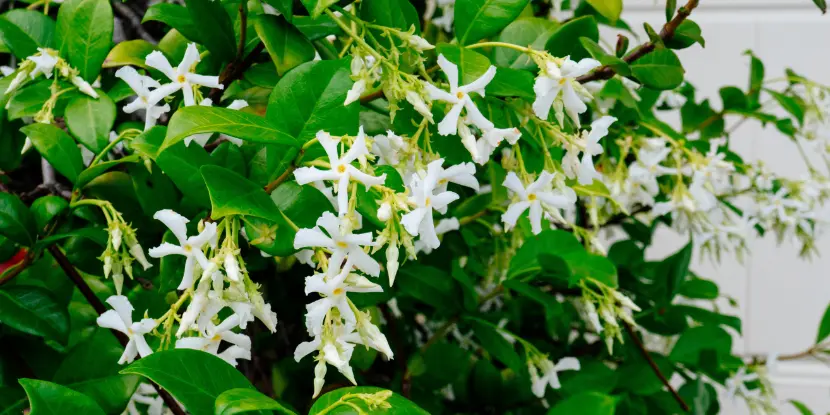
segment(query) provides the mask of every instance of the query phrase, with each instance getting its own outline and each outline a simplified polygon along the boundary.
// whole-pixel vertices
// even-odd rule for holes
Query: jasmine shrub
[[[811,415],[801,402],[780,403],[769,380],[778,360],[827,357],[830,316],[823,319],[814,347],[793,355],[735,356],[731,346],[743,327],[716,283],[688,268],[694,257],[742,259],[752,238],[764,236],[798,244],[804,257],[817,256],[816,239],[828,224],[828,167],[811,164],[808,153],[830,165],[830,89],[790,70],[780,79],[765,76],[763,63],[749,51],[750,75],[745,87],[725,86],[714,103],[695,93],[674,50],[705,46],[700,27],[691,19],[699,1],[666,2],[666,20],[645,25],[646,38],[638,41],[623,18],[621,0],[359,0],[188,0],[150,5],[90,0],[12,2],[0,17],[2,69],[0,104],[0,273],[0,405],[4,413],[153,414],[228,414],[263,410],[287,414],[369,413],[646,414],[721,414],[721,398],[744,401],[755,414],[774,414],[785,404]],[[734,152],[730,137],[747,119],[765,124],[802,152],[809,175],[782,177]],[[686,247],[658,262],[643,258],[657,227],[669,227],[689,238]],[[622,30],[613,46],[598,36],[604,26]]]

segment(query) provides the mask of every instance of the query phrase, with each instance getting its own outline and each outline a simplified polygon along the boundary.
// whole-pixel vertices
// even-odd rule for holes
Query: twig
[[[239,79],[250,66],[252,66],[256,59],[261,53],[265,47],[264,43],[260,42],[254,48],[242,62],[233,62],[229,63],[220,75],[219,80],[225,89],[235,80]],[[220,99],[223,89],[213,88],[208,96],[216,102]]]
[[[658,378],[669,391],[684,411],[684,412],[688,412],[690,409],[678,392],[671,386],[668,379],[663,375],[655,361],[651,357],[648,351],[636,334],[630,324],[626,322],[622,322],[630,338],[631,338]]]
[[[660,33],[660,37],[664,43],[670,40],[674,37],[677,27],[691,14],[692,10],[698,6],[699,0],[689,0],[686,4],[678,10],[674,18],[665,24]],[[585,83],[597,80],[606,80],[612,78],[616,72],[611,66],[603,65],[603,66],[588,74],[577,78],[576,80],[581,83]],[[646,55],[654,50],[657,46],[650,41],[643,44],[622,59],[626,62],[630,64]]]
[[[72,281],[99,316],[108,310],[100,299],[95,294],[80,274],[70,262],[58,246],[52,245],[48,249],[51,254],[67,276]],[[165,390],[153,382],[151,383],[165,403],[168,408],[176,415],[186,415],[186,412],[181,408],[176,400]],[[111,331],[125,348],[129,340],[125,334],[112,329]]]
[[[287,179],[291,176],[296,168],[296,165],[292,163],[279,177],[272,181],[267,184],[264,188],[265,192],[270,194],[274,190]]]
[[[244,54],[244,48],[246,43],[247,31],[247,2],[241,1],[239,6],[240,26],[240,37],[237,50],[236,62],[241,61]]]
[[[147,32],[146,32],[142,26],[141,19],[128,5],[119,0],[115,0],[111,2],[117,14],[129,23],[133,30],[144,40],[154,45],[155,45],[159,42]]]

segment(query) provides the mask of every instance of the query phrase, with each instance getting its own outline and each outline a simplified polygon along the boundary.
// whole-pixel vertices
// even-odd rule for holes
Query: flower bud
[[[385,222],[391,219],[392,215],[391,205],[387,202],[382,203],[377,212],[377,217],[379,221]]]
[[[390,244],[386,250],[387,266],[387,271],[389,276],[390,286],[393,286],[399,266],[399,248],[397,244]]]

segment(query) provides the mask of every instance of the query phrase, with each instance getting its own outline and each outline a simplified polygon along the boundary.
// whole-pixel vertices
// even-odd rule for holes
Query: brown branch
[[[691,13],[699,4],[699,0],[689,0],[686,4],[679,9],[673,19],[666,23],[659,34],[663,42],[669,41],[674,37],[676,30],[682,22],[686,20]],[[612,78],[616,73],[612,67],[604,64],[603,66],[588,74],[577,78],[576,80],[581,83],[585,83],[597,80],[606,80]],[[655,50],[656,46],[654,42],[649,41],[643,44],[622,59],[628,64],[632,63]]]
[[[663,375],[655,361],[651,357],[648,351],[639,338],[630,324],[626,322],[622,322],[627,332],[643,356],[658,378],[669,391],[681,407],[684,412],[688,412],[690,409],[678,392],[671,386],[669,380]]]
[[[270,194],[275,189],[292,175],[294,171],[297,167],[295,163],[292,163],[279,177],[272,181],[267,184],[264,188],[265,192]]]
[[[67,276],[72,281],[99,316],[108,310],[102,301],[98,298],[80,274],[70,262],[57,245],[51,245],[48,250]],[[150,382],[163,400],[168,408],[176,415],[187,415],[172,395],[153,382]],[[115,330],[110,330],[125,348],[129,339],[122,333]]]
[[[223,89],[215,88],[210,91],[209,97],[217,103],[221,97],[222,91],[228,87],[234,80],[240,79],[246,70],[252,66],[256,59],[261,53],[265,47],[264,43],[259,42],[243,61],[239,62],[235,61],[228,64],[219,76],[219,82],[223,85]]]
[[[127,21],[132,29],[144,40],[154,45],[155,45],[159,42],[149,34],[142,26],[141,18],[137,14],[131,7],[119,0],[115,0],[111,2],[115,12],[122,18]]]
[[[368,103],[384,96],[384,93],[382,89],[376,91],[360,97],[360,102],[363,103]]]
[[[240,26],[240,37],[237,49],[237,53],[236,60],[237,62],[241,61],[244,54],[244,50],[247,34],[247,2],[241,1],[239,6]]]

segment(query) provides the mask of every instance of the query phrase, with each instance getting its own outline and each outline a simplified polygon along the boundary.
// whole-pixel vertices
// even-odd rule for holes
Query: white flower
[[[604,116],[592,122],[590,132],[586,135],[584,131],[575,143],[566,145],[567,153],[563,158],[562,165],[567,177],[572,178],[576,177],[581,185],[588,185],[592,183],[594,179],[600,179],[601,176],[595,169],[592,156],[603,154],[603,148],[598,142],[608,134],[608,130],[611,124],[617,120],[615,117],[608,116]],[[582,158],[578,163],[577,151],[582,150]]]
[[[347,93],[346,100],[344,101],[344,105],[348,105],[352,103],[357,101],[366,89],[366,79],[359,79],[354,83],[352,87]]]
[[[123,415],[142,415],[142,412],[139,411],[136,405],[137,404],[147,405],[146,415],[164,415],[165,404],[163,399],[158,394],[154,387],[146,383],[141,383],[130,399]]]
[[[410,46],[419,51],[423,51],[430,50],[435,48],[435,46],[431,44],[425,39],[419,36],[415,35],[409,35],[408,38],[408,42]]]
[[[317,293],[324,297],[307,305],[306,325],[310,335],[317,335],[322,331],[325,317],[332,308],[337,308],[349,328],[354,327],[357,323],[356,317],[347,299],[347,293],[352,292],[362,293],[373,292],[382,292],[382,288],[364,277],[352,273],[352,263],[349,257],[341,268],[337,264],[330,262],[328,270],[325,274],[319,273],[306,278],[305,289],[306,295]]]
[[[204,331],[200,337],[188,337],[177,340],[176,344],[176,348],[184,348],[200,350],[213,354],[221,358],[233,366],[237,366],[237,359],[251,360],[251,341],[249,337],[243,334],[233,332],[233,329],[239,326],[240,318],[237,314],[233,314],[218,325],[214,325],[211,321],[208,328]],[[219,353],[218,350],[222,341],[228,342],[232,345]],[[202,314],[209,321],[220,311],[216,308],[212,315]]]
[[[140,75],[133,67],[125,66],[116,71],[115,76],[125,81],[136,94],[137,98],[122,108],[125,113],[132,113],[140,109],[145,110],[145,131],[154,126],[158,118],[163,114],[171,110],[168,104],[159,107],[156,102],[149,101],[151,93],[151,88],[157,88],[161,85],[155,80],[148,76]]]
[[[96,321],[99,326],[104,328],[116,330],[126,335],[129,340],[121,357],[118,362],[119,364],[130,363],[134,360],[136,356],[145,357],[151,354],[152,350],[144,338],[144,334],[150,333],[157,325],[156,321],[150,318],[146,318],[134,323],[132,317],[133,307],[126,296],[117,295],[109,297],[106,301],[113,309],[107,311],[100,315]]]
[[[795,213],[807,210],[807,206],[802,202],[794,199],[788,198],[789,192],[787,188],[781,187],[776,193],[772,195],[766,203],[760,207],[759,212],[760,216],[767,219],[777,220],[786,224],[794,224],[796,221]]]
[[[656,195],[659,191],[657,180],[659,176],[676,173],[676,169],[664,167],[661,164],[671,152],[671,148],[667,148],[665,140],[657,139],[651,139],[648,144],[639,150],[637,154],[637,161],[629,167],[629,179],[634,182],[642,185],[648,192],[652,196]]]
[[[294,173],[297,183],[301,185],[313,182],[328,180],[337,182],[337,201],[338,211],[341,215],[346,213],[348,209],[348,186],[351,178],[365,185],[368,191],[371,186],[381,185],[385,182],[386,174],[377,177],[369,175],[350,164],[360,157],[369,154],[365,141],[365,135],[361,126],[358,135],[349,150],[341,157],[338,151],[340,139],[334,139],[328,132],[321,131],[317,133],[317,139],[323,147],[328,157],[331,169],[327,171],[320,170],[315,167],[303,167],[296,169]]]
[[[508,173],[503,185],[511,191],[518,200],[510,204],[506,212],[501,216],[507,230],[512,229],[515,225],[520,215],[529,209],[529,217],[533,234],[539,234],[542,230],[541,223],[543,210],[551,210],[555,208],[564,209],[573,205],[576,201],[575,195],[559,192],[554,192],[551,188],[551,183],[556,175],[543,171],[538,179],[525,188],[518,176],[513,172]]]
[[[437,0],[437,5],[441,8],[442,12],[441,16],[436,18],[432,18],[432,23],[436,26],[440,28],[445,32],[451,33],[453,28],[454,14],[454,8],[455,0]]]
[[[565,112],[577,127],[580,127],[579,115],[588,109],[582,98],[590,98],[590,94],[574,79],[586,74],[601,64],[597,61],[589,58],[582,59],[577,63],[566,57],[560,66],[552,61],[547,61],[545,68],[541,69],[534,85],[534,91],[537,97],[532,106],[535,113],[540,119],[546,119],[554,102],[560,95]],[[555,113],[560,125],[564,124],[564,117],[560,106]]]
[[[532,384],[532,391],[536,397],[543,398],[545,394],[545,390],[548,385],[554,389],[559,389],[561,386],[558,376],[558,372],[566,370],[580,370],[580,363],[576,358],[570,357],[565,357],[555,364],[547,358],[541,359],[535,363],[527,362]],[[539,377],[539,371],[543,373]]]
[[[380,264],[366,253],[362,247],[366,246],[370,247],[374,246],[372,232],[353,234],[349,228],[343,226],[336,216],[329,212],[324,212],[317,221],[315,227],[311,229],[301,229],[295,234],[294,245],[295,249],[314,247],[328,248],[332,253],[329,263],[337,267],[347,255],[356,268],[372,276],[378,276],[380,272]]]
[[[448,232],[457,230],[460,228],[460,224],[457,218],[449,218],[445,219],[441,219],[435,227],[436,235],[442,235]],[[414,244],[414,249],[416,253],[422,252],[426,254],[430,254],[433,249],[429,246],[422,240],[417,240]]]
[[[414,91],[407,91],[405,97],[407,101],[411,104],[416,111],[424,117],[431,123],[433,122],[433,118],[431,110],[424,100],[420,94]]]
[[[193,73],[195,66],[200,60],[200,56],[195,43],[190,43],[187,47],[183,59],[177,67],[173,68],[165,56],[159,51],[154,51],[147,55],[145,61],[146,65],[158,70],[168,77],[172,82],[161,86],[154,90],[151,95],[150,101],[154,103],[158,102],[162,99],[180,90],[184,93],[184,106],[190,106],[195,105],[193,90],[193,85],[222,89],[225,87],[219,81],[218,76],[211,76],[201,75]]]
[[[371,322],[371,316],[367,313],[361,312],[358,314],[357,335],[356,339],[353,333],[344,337],[345,340],[353,343],[365,345],[367,347],[372,348],[385,355],[387,359],[393,359],[394,355],[385,336],[381,332],[377,326]]]
[[[489,161],[492,154],[502,141],[506,141],[511,145],[515,145],[521,136],[521,133],[518,128],[494,128],[483,130],[481,138],[476,142],[478,157],[474,157],[474,161],[480,165],[484,165]]]
[[[655,107],[667,106],[670,109],[675,109],[683,106],[686,101],[686,97],[675,90],[670,90],[666,91],[662,91],[659,96],[655,104]]]
[[[475,92],[484,97],[486,87],[494,77],[496,73],[496,67],[491,65],[484,74],[470,84],[459,87],[458,67],[447,59],[441,54],[438,58],[438,64],[447,77],[450,87],[449,92],[440,89],[429,83],[424,84],[432,99],[444,101],[453,105],[438,126],[438,133],[445,136],[457,133],[457,128],[462,109],[466,109],[466,116],[478,127],[483,130],[493,128],[493,123],[486,119],[473,102],[469,94]]]
[[[299,344],[295,350],[294,355],[295,361],[299,362],[306,356],[315,351],[318,351],[318,363],[315,368],[314,391],[313,397],[317,397],[322,389],[326,372],[326,363],[333,366],[351,382],[356,385],[352,368],[350,367],[349,362],[354,350],[354,345],[345,341],[342,337],[345,333],[342,333],[342,327],[338,326],[335,333],[323,335],[317,335],[313,340]]]
[[[403,138],[397,135],[389,129],[385,135],[378,135],[374,137],[371,150],[372,154],[378,157],[377,165],[388,165],[395,166],[400,163],[399,153],[403,152],[408,147]]]
[[[476,191],[479,191],[479,184],[475,176],[476,169],[474,163],[462,163],[445,169],[442,167],[443,159],[439,159],[440,162],[434,162],[429,165],[435,164],[435,169],[438,180],[434,190],[437,192],[445,192],[449,183],[453,183],[470,188]]]
[[[749,373],[748,375],[745,367],[741,367],[737,373],[733,377],[726,380],[725,384],[727,396],[729,399],[733,399],[738,396],[748,398],[760,396],[760,389],[749,390],[744,383],[759,380],[759,375],[756,373]]]
[[[350,63],[351,77],[355,82],[352,87],[348,92],[344,105],[348,105],[359,100],[362,94],[366,91],[367,87],[379,79],[380,71],[380,67],[374,65],[375,61],[374,57],[370,55],[366,56],[354,55]]]
[[[75,75],[76,76],[72,76],[70,80],[72,84],[78,87],[79,91],[94,98],[98,99],[98,94],[89,83],[79,76]]]
[[[439,159],[430,163],[422,177],[418,174],[413,174],[410,186],[412,194],[407,201],[416,208],[401,217],[401,222],[407,232],[414,236],[420,236],[426,247],[433,249],[438,248],[440,245],[434,225],[432,211],[436,210],[441,213],[445,213],[448,204],[458,199],[459,195],[450,191],[437,191],[438,183],[444,170],[441,166],[443,159]]]
[[[169,209],[165,209],[155,213],[153,217],[165,224],[179,241],[179,246],[165,242],[160,245],[149,250],[150,257],[159,258],[169,255],[184,255],[186,259],[183,278],[177,289],[182,290],[192,287],[194,276],[194,267],[197,263],[204,270],[208,270],[209,262],[202,250],[203,246],[208,243],[215,247],[216,229],[216,224],[212,222],[204,223],[204,230],[196,236],[188,237],[186,226],[188,219]]]
[[[37,66],[29,73],[30,79],[35,79],[39,74],[43,74],[47,78],[51,78],[54,69],[60,59],[56,51],[48,48],[38,48],[39,53],[28,57],[27,60],[33,62]]]
[[[4,66],[0,66],[0,73],[3,77],[8,76],[15,72],[15,69],[11,67],[3,65]]]

